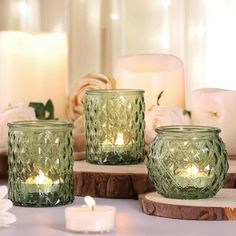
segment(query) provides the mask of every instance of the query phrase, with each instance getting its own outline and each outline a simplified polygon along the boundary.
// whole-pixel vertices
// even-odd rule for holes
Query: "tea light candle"
[[[120,132],[118,132],[116,136],[115,134],[114,142],[110,142],[109,139],[105,139],[105,140],[102,144],[102,148],[103,152],[112,152],[116,151],[117,152],[121,152],[126,151],[124,150],[128,148],[127,147],[128,143],[125,143],[124,138],[124,134]]]
[[[40,192],[43,193],[48,193],[52,191],[52,189],[58,188],[60,183],[59,179],[55,181],[53,181],[48,177],[40,170],[38,175],[34,177],[30,177],[26,179],[26,180],[23,184],[27,190],[28,193]],[[62,179],[61,182],[63,183]]]
[[[184,168],[182,169],[178,169],[175,171],[176,175],[176,178],[175,178],[178,184],[182,186],[180,187],[190,187],[201,188],[205,186],[206,185],[206,181],[210,180],[210,179],[205,171],[201,171],[199,169],[194,163],[191,163]],[[210,171],[208,170],[207,170],[206,171]]]
[[[116,208],[112,206],[96,205],[94,199],[88,196],[84,198],[87,205],[88,206],[74,207],[68,207],[65,209],[65,213],[66,227],[68,230],[88,233],[89,232],[93,233],[100,232],[108,232],[115,229],[115,220]]]

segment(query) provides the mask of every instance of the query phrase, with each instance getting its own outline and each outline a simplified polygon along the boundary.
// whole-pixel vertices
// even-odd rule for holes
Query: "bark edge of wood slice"
[[[150,183],[147,175],[147,171],[144,163],[133,165],[123,165],[119,166],[107,165],[101,165],[91,164],[85,161],[79,161],[74,163],[74,194],[77,196],[84,196],[89,195],[93,197],[114,198],[124,198],[137,199],[139,194],[147,192],[154,191],[154,189]]]
[[[6,153],[0,153],[0,179],[6,179],[8,176],[8,157]]]
[[[101,165],[91,164],[84,160],[74,161],[74,194],[77,196],[84,196],[89,195],[94,197],[115,198],[130,198],[137,199],[139,194],[141,194],[154,191],[154,188],[148,179],[147,170],[145,163],[142,163],[134,165],[119,166],[107,165]],[[229,165],[230,167],[224,182],[224,188],[236,188],[236,161],[229,160]]]
[[[166,198],[155,192],[148,193],[139,195],[139,200],[141,208],[144,213],[149,215],[169,218],[189,220],[209,220],[213,221],[236,220],[236,189],[221,189],[214,197],[206,199],[186,200],[174,199]]]

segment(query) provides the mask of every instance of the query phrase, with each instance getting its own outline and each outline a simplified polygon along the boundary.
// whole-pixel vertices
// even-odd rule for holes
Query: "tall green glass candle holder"
[[[194,126],[164,126],[156,129],[157,135],[152,143],[149,151],[147,164],[149,177],[157,192],[168,198],[187,199],[198,199],[211,197],[215,195],[222,186],[228,169],[227,153],[226,152],[225,146],[219,135],[220,130],[214,127]]]
[[[72,177],[73,171],[73,159],[72,136],[72,125],[68,123],[57,121],[22,121],[8,124],[9,128],[9,146],[8,150],[9,170],[9,178],[8,182],[9,188],[9,197],[15,205],[35,207],[47,207],[51,206],[62,205],[73,202],[74,198],[73,191],[73,181]]]
[[[92,90],[86,92],[86,127],[87,149],[86,148],[87,161],[91,163],[105,165],[123,165],[141,163],[144,159],[144,127],[145,129],[144,116],[145,104],[143,95],[145,91],[139,90]]]

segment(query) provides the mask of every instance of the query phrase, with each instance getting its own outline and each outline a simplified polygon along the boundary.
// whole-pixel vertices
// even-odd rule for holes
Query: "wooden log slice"
[[[0,153],[0,178],[3,179],[7,178],[8,176],[8,158],[6,153]]]
[[[229,165],[229,169],[228,172],[224,181],[224,183],[223,187],[226,188],[236,188],[236,160],[230,160],[228,161]]]
[[[75,161],[74,168],[74,189],[75,195],[80,196],[84,196],[89,195],[95,197],[120,198],[138,198],[138,195],[144,193],[149,192],[154,190],[148,178],[146,165],[143,163],[135,165],[115,166],[103,165],[99,165],[91,164],[85,161]],[[230,168],[225,180],[224,187],[231,188],[236,188],[236,161],[229,160]]]
[[[87,159],[86,158],[85,152],[74,152],[73,154],[75,162],[76,161],[79,161]]]
[[[91,164],[85,161],[80,161],[74,163],[74,189],[75,195],[80,196],[84,196],[89,195],[95,197],[120,198],[137,198],[139,194],[152,191],[154,190],[149,181],[147,175],[147,170],[145,164],[143,163],[135,165],[109,166]]]
[[[139,200],[141,205],[142,211],[146,214],[156,216],[171,218],[189,220],[236,220],[236,189],[221,189],[213,198],[193,200],[185,200],[171,199],[163,197],[155,192],[139,195]]]
[[[228,158],[230,160],[236,160],[236,155],[229,155]]]

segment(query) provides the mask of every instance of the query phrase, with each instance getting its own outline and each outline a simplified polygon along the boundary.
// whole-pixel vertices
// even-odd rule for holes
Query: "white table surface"
[[[195,235],[208,236],[236,236],[236,221],[191,221],[170,219],[151,216],[146,215],[141,212],[140,206],[138,200],[105,199],[97,198],[96,201],[98,205],[111,205],[116,206],[117,210],[116,219],[116,229],[114,232],[105,234],[103,235],[136,236],[140,236],[145,235],[150,236],[154,235],[167,236],[197,236]],[[33,236],[65,236],[69,235],[73,236],[77,234],[66,231],[65,226],[64,211],[67,206],[54,207],[50,208],[32,208],[18,207],[14,206],[10,211],[14,213],[17,217],[17,222],[7,228],[0,228],[0,236],[24,236],[28,235]],[[84,204],[83,197],[76,197],[74,203],[69,205],[74,206]]]

